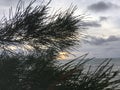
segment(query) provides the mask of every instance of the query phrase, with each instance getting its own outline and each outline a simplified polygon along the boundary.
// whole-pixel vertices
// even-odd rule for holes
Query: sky
[[[81,42],[81,44],[80,46],[76,46],[77,51],[75,50],[72,52],[77,56],[79,56],[83,54],[88,53],[88,57],[109,58],[116,58],[120,57],[120,19],[120,0],[52,0],[51,4],[50,2],[51,11],[59,10],[59,9],[64,11],[65,9],[69,8],[70,5],[77,6],[77,10],[75,11],[75,15],[79,15],[84,14],[86,17],[85,27],[87,27],[88,28],[82,31],[82,32],[85,36]],[[17,5],[18,0],[0,0],[0,18],[5,15],[8,15],[9,8],[12,6],[14,11],[15,7],[16,3]],[[22,0],[26,3],[30,2],[30,0]],[[36,3],[37,4],[38,4],[43,0],[37,0]],[[48,2],[48,0],[45,0],[45,2]]]

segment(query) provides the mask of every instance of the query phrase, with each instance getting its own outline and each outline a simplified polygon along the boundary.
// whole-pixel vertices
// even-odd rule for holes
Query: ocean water
[[[98,58],[94,59],[86,63],[86,70],[88,70],[88,68],[91,64],[92,69],[95,70],[100,64],[106,60],[105,58]],[[119,69],[119,73],[120,71],[120,58],[113,58],[110,60],[111,59],[107,59],[111,61],[109,62],[108,66],[114,65],[113,66],[112,71],[118,71]],[[116,80],[120,79],[120,73],[117,75],[118,76],[113,79],[114,80],[115,79]],[[117,90],[120,90],[120,84],[117,88]]]
[[[120,58],[115,58],[109,59],[103,58],[95,58],[93,59],[89,61],[89,60],[85,63],[83,67],[85,71],[89,71],[88,70],[91,65],[91,72],[93,69],[93,73],[94,71],[100,64],[106,60],[108,60],[108,61],[111,60],[110,61],[108,65],[109,66],[113,65],[112,71],[114,71],[119,70],[120,72]],[[61,61],[63,64],[68,62],[72,60],[63,60]],[[120,74],[117,74],[119,75],[112,80],[116,79],[114,80],[116,80],[120,79]],[[74,64],[78,64],[76,63],[80,62],[80,59],[76,60],[75,60]],[[120,90],[120,86],[119,87],[118,85],[117,90]],[[85,61],[84,59],[83,62]],[[110,87],[111,87],[111,86],[110,85]],[[107,62],[107,61],[106,61],[106,62]]]
[[[109,59],[105,58],[93,58],[95,59],[90,59],[92,60],[87,59],[88,60],[85,64],[84,68],[87,69],[88,69],[90,65],[93,70],[97,68],[100,64],[106,60],[110,61],[109,60],[111,61],[109,62],[108,66],[113,65],[115,65],[113,67],[113,71],[119,70],[120,72],[120,58],[113,58]],[[63,64],[68,62],[72,60],[61,60],[60,62]],[[80,63],[80,59],[76,60],[72,63],[77,64],[79,61]],[[81,61],[83,62],[86,60],[85,58],[85,60]]]
[[[89,66],[91,65],[93,68],[97,68],[100,64],[106,60],[110,60],[109,64],[107,65],[111,66],[109,65],[113,65],[113,70],[120,70],[120,58],[113,58],[109,59],[105,58],[97,58],[93,59],[89,61],[86,63],[88,67]]]
[[[90,66],[91,66],[91,70],[90,71],[94,70],[92,71],[94,72],[99,65],[106,60],[106,59],[107,58],[95,58],[91,60],[88,60],[83,66],[85,72],[87,72]],[[108,63],[108,67],[112,65],[113,65],[112,71],[117,71],[115,70],[119,71],[118,70],[120,71],[120,58],[112,58],[111,60],[109,59],[107,59],[109,61],[110,60],[109,64]],[[64,64],[72,60],[61,60],[63,61],[59,61],[63,64]],[[117,76],[117,78],[116,76],[113,80],[115,79],[116,80],[120,79],[120,72]],[[72,63],[76,64],[81,61],[80,60],[80,59],[76,60]],[[120,84],[117,89],[120,90]],[[85,61],[84,59],[83,62]],[[106,62],[107,62],[108,61],[106,61]],[[105,63],[104,62],[104,64],[105,64]]]

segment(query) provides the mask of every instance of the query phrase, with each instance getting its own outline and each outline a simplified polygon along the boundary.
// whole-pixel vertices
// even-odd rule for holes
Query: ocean
[[[109,65],[114,65],[113,68],[113,70],[120,70],[120,58],[110,58],[112,59],[104,58],[95,58],[91,60],[86,63],[89,67],[90,65],[95,68],[99,67],[97,66],[99,65],[106,60],[110,60]]]
[[[103,62],[106,60],[110,61],[109,60],[111,61],[109,62],[108,66],[113,65],[113,71],[119,70],[120,72],[120,58],[113,58],[109,59],[105,58],[94,58],[90,60],[89,59],[85,59],[81,62],[87,61],[85,60],[89,60],[84,64],[84,69],[88,70],[89,66],[91,66],[91,69],[94,70]],[[63,64],[68,62],[72,60],[61,60],[60,62]],[[75,64],[76,64],[82,60],[78,59],[73,62]]]
[[[82,62],[86,61],[87,60],[87,61],[83,66],[86,72],[88,70],[91,65],[91,70],[93,70],[94,71],[100,64],[106,60],[108,60],[109,61],[110,59],[110,61],[108,65],[109,66],[113,65],[112,71],[113,70],[114,71],[119,70],[120,72],[120,58],[113,58],[109,59],[105,58],[95,58],[91,59],[87,59],[82,60]],[[70,60],[60,60],[60,63],[63,64],[64,64],[68,62],[73,60],[72,59]],[[75,59],[72,65],[74,65],[80,62],[81,60],[82,59],[77,59],[76,61]],[[104,64],[105,64],[105,63],[104,62]],[[107,61],[106,61],[106,62],[107,62]]]
[[[95,59],[91,59],[89,62],[89,59],[84,59],[83,62],[86,60],[88,60],[83,66],[85,72],[87,72],[90,66],[91,66],[91,70],[90,71],[94,70],[92,71],[94,72],[100,64],[106,60],[108,60],[108,61],[111,60],[110,61],[108,65],[109,66],[113,65],[112,71],[117,71],[115,70],[119,71],[118,70],[120,71],[120,58],[115,58],[109,59],[105,58],[93,58]],[[68,62],[72,60],[61,60],[60,62],[64,63],[63,64]],[[118,77],[116,77],[112,80],[116,80],[120,79],[120,72],[117,76]],[[76,60],[75,60],[74,64],[78,64],[76,63],[80,62],[80,59]],[[118,86],[116,90],[120,90],[120,86]],[[110,85],[110,87],[111,87],[111,86]],[[106,61],[106,62],[107,62],[107,61]]]

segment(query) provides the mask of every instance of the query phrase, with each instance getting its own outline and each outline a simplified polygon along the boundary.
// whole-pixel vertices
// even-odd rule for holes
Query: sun
[[[57,58],[59,60],[64,60],[68,58],[68,52],[59,52],[59,54]]]

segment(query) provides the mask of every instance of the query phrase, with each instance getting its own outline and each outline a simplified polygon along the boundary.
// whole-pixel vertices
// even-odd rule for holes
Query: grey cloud
[[[20,0],[0,0],[0,6],[5,6],[3,7],[7,6],[11,6],[19,1]]]
[[[91,27],[101,27],[101,24],[99,22],[95,21],[90,21],[88,22],[84,22],[83,21],[82,26]]]
[[[109,17],[101,16],[99,20],[100,21],[106,21],[108,18]]]
[[[96,12],[100,12],[108,10],[112,8],[119,8],[119,6],[110,2],[106,2],[100,1],[100,2],[92,4],[93,5],[88,6],[88,9]]]
[[[16,6],[20,0],[0,0],[0,7],[11,7],[12,6],[13,7],[13,6]],[[29,3],[34,0],[21,0],[23,3],[27,4],[27,3]],[[37,2],[38,0],[36,0]],[[40,0],[39,1],[40,1]]]
[[[100,45],[111,42],[116,41],[120,41],[120,37],[113,36],[109,36],[107,39],[103,38],[99,38],[91,36],[86,37],[88,38],[88,40],[84,40],[85,43],[88,43],[94,45]]]
[[[113,58],[120,57],[120,37],[116,36],[111,36],[106,39],[102,38],[98,38],[93,36],[85,36],[90,39],[88,40],[87,40],[83,43],[82,47],[79,48],[79,51],[83,53],[88,53],[89,51],[89,55],[87,56],[91,57],[106,58]],[[107,52],[107,53],[104,52],[108,51]]]
[[[20,0],[0,0],[0,6],[11,6],[15,4],[16,5]],[[44,1],[44,3],[48,3],[50,1],[48,0],[43,1],[45,0],[36,0],[35,3],[39,3],[39,4]],[[31,1],[35,1],[33,0],[21,0],[21,1],[26,4],[26,3],[30,3]]]

